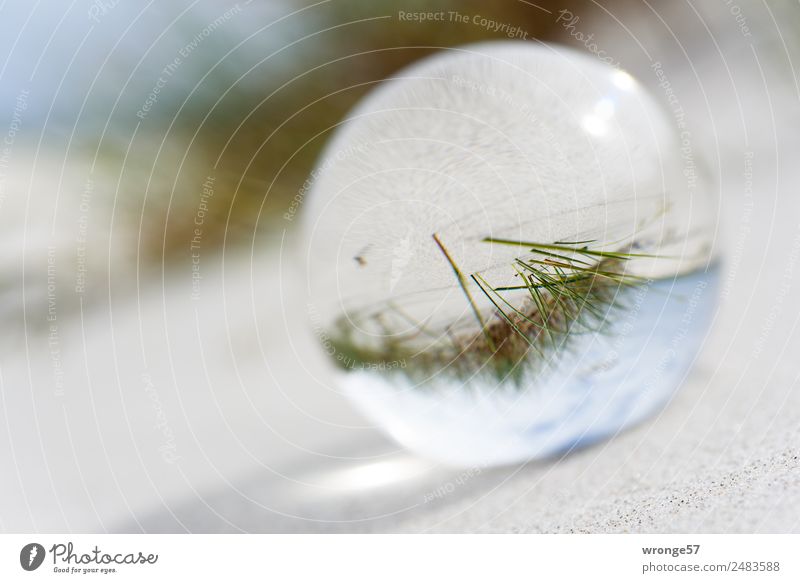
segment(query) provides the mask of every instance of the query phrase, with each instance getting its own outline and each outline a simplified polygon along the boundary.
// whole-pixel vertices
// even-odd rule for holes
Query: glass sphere
[[[337,381],[368,418],[409,449],[452,465],[497,465],[556,455],[612,435],[657,411],[680,385],[706,333],[715,299],[717,277],[711,250],[717,220],[711,192],[694,159],[691,142],[675,118],[626,73],[590,55],[541,43],[505,41],[445,49],[392,76],[364,98],[338,127],[310,178],[303,212],[311,318],[322,346],[337,366]]]

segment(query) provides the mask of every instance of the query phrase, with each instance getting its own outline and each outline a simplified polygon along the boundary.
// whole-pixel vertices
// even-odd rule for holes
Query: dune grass
[[[406,375],[421,386],[430,376],[446,374],[463,381],[477,375],[490,375],[498,381],[510,380],[519,385],[532,366],[543,369],[567,350],[571,339],[577,334],[603,332],[622,305],[620,301],[627,289],[646,283],[647,279],[626,272],[626,262],[636,258],[654,258],[659,256],[632,252],[636,245],[630,244],[609,248],[594,240],[543,243],[486,237],[483,243],[518,247],[521,253],[509,266],[518,285],[493,286],[481,272],[464,274],[437,234],[433,234],[434,242],[451,268],[468,305],[475,317],[475,325],[458,329],[431,330],[421,323],[411,321],[413,332],[402,336],[392,335],[388,329],[385,337],[367,342],[353,325],[358,319],[358,314],[347,314],[338,320],[330,339],[340,365],[348,370],[378,368]],[[480,309],[473,294],[480,294],[488,300],[488,308]],[[388,303],[386,310],[402,315],[399,307]],[[424,350],[417,340],[422,333],[427,336]]]

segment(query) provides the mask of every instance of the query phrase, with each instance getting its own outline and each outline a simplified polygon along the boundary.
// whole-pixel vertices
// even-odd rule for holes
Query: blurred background
[[[9,532],[360,531],[800,531],[798,366],[798,259],[800,255],[800,170],[794,162],[800,151],[800,7],[795,0],[649,3],[644,0],[593,2],[431,0],[215,1],[38,0],[4,2],[0,8],[0,389],[0,530]],[[693,150],[714,180],[722,223],[723,290],[714,326],[688,384],[656,422],[565,459],[501,469],[448,469],[403,453],[357,414],[334,386],[310,328],[302,280],[303,258],[294,251],[309,173],[327,139],[358,99],[403,66],[449,46],[506,38],[567,44],[628,69],[671,113],[684,115]],[[441,21],[405,16],[443,12]]]

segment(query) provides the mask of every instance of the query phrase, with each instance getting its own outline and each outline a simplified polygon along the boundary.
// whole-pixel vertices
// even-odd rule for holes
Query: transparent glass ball
[[[716,225],[715,207],[708,183],[698,169],[690,138],[680,132],[679,121],[631,76],[590,55],[551,45],[507,40],[443,50],[392,76],[364,98],[338,127],[308,181],[303,220],[311,317],[321,345],[336,366],[336,381],[368,418],[408,449],[451,465],[498,465],[557,455],[612,435],[658,411],[682,383],[706,333],[716,296],[717,275],[711,249]]]

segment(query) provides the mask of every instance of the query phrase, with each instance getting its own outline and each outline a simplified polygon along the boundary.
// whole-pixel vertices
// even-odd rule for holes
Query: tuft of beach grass
[[[464,382],[477,375],[489,375],[497,381],[510,381],[519,386],[532,368],[546,369],[552,359],[564,353],[575,334],[603,332],[621,305],[621,299],[629,288],[645,284],[648,279],[625,272],[626,262],[636,258],[655,258],[659,256],[633,252],[637,246],[633,243],[610,249],[595,240],[563,241],[544,243],[487,237],[482,240],[487,244],[516,246],[521,252],[509,267],[518,281],[517,285],[493,286],[480,271],[466,275],[457,264],[439,236],[433,233],[433,241],[450,267],[470,309],[475,317],[475,326],[459,330],[433,331],[405,316],[399,307],[389,304],[385,309],[396,312],[413,324],[413,332],[400,336],[388,334],[377,341],[365,342],[354,325],[360,315],[349,313],[338,319],[329,338],[337,357],[336,361],[345,369],[380,369],[407,376],[417,385],[424,386],[426,380],[437,375],[449,375]],[[481,311],[472,293],[479,293],[487,298],[492,308]],[[425,348],[420,350],[419,334],[424,334],[434,340]],[[519,291],[527,291],[523,301],[519,301]],[[391,366],[401,361],[405,366]],[[513,302],[510,293],[517,294]]]

